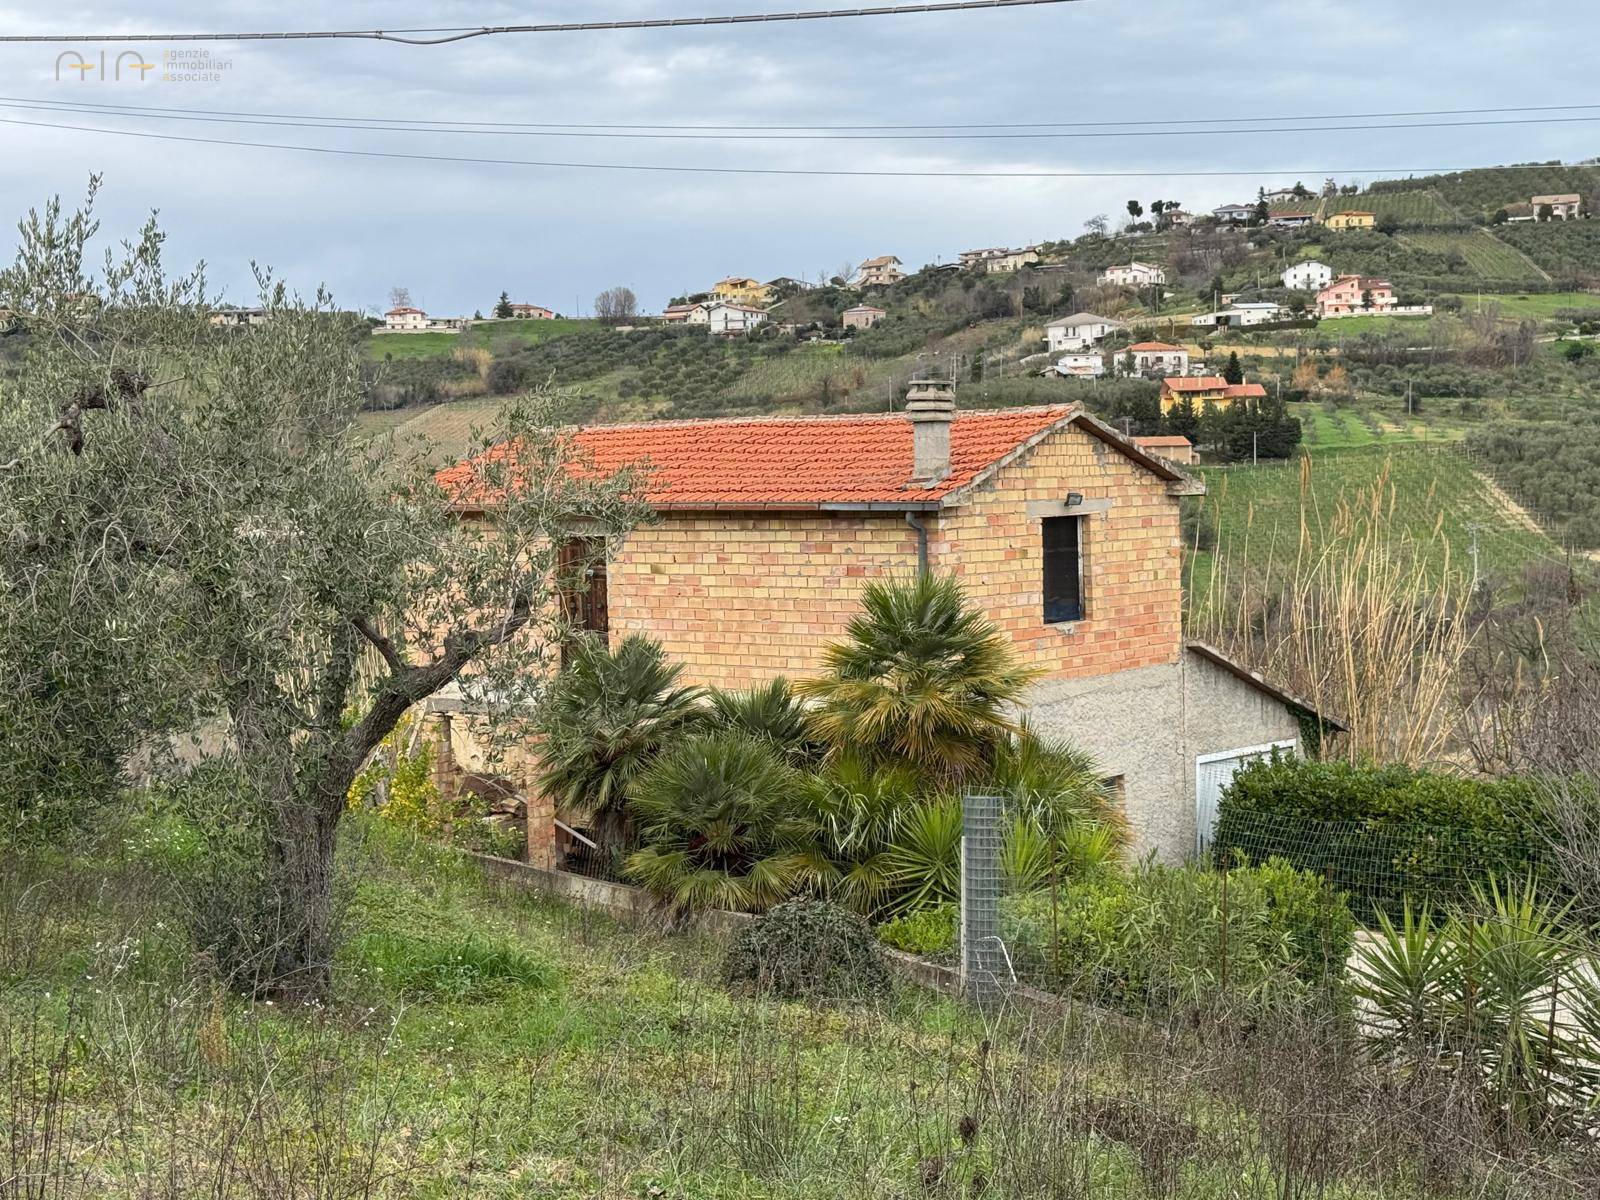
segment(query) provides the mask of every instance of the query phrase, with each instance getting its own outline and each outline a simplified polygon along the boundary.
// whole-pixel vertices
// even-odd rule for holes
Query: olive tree
[[[302,303],[266,272],[257,271],[266,321],[243,329],[211,326],[203,269],[170,277],[162,266],[163,236],[153,219],[91,274],[85,251],[96,232],[91,200],[73,214],[54,202],[21,222],[17,261],[0,274],[0,307],[14,309],[26,329],[21,363],[0,399],[0,671],[0,768],[13,791],[6,807],[44,829],[51,798],[82,799],[126,784],[129,762],[182,731],[214,727],[202,756],[229,764],[260,815],[262,960],[254,969],[268,989],[315,989],[324,984],[332,947],[334,850],[348,791],[362,764],[411,707],[456,681],[487,696],[533,698],[565,633],[560,574],[587,569],[570,550],[621,536],[644,515],[636,472],[601,473],[583,459],[546,398],[513,403],[481,443],[499,447],[438,478],[421,449],[366,440],[357,425],[363,350],[355,316],[338,313],[323,292]]]

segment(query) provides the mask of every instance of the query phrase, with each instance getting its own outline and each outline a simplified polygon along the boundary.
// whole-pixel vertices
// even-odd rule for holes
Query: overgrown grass
[[[1578,1197],[1596,1167],[1577,1150],[1497,1143],[1491,1116],[1461,1111],[1414,1079],[1399,1093],[1352,1053],[1336,1025],[1231,1021],[1226,1012],[1130,1022],[1071,1007],[983,1019],[929,993],[902,988],[884,1005],[820,1008],[729,995],[714,983],[719,945],[625,926],[493,887],[462,860],[371,832],[345,859],[356,897],[330,1003],[287,1011],[225,994],[183,944],[156,888],[113,844],[84,855],[0,859],[0,1128],[0,1194],[8,1197],[658,1197],[886,1200],[913,1196],[1098,1198],[1339,1196],[1351,1200]]]

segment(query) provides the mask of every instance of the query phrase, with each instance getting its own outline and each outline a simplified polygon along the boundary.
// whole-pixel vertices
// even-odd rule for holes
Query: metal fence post
[[[1012,972],[1000,933],[1000,867],[1002,802],[1000,797],[971,794],[964,796],[960,867],[960,949],[962,994],[986,1014],[999,1007]]]

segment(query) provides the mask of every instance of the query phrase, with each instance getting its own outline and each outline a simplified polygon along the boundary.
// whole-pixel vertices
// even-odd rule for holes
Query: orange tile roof
[[[1138,343],[1128,346],[1127,350],[1137,352],[1177,352],[1184,351],[1184,347],[1177,345],[1151,341]]]
[[[1162,385],[1165,389],[1177,392],[1222,390],[1229,386],[1224,378],[1217,376],[1170,376],[1162,379]]]
[[[1226,394],[1229,398],[1265,398],[1267,393],[1263,385],[1256,383],[1243,383],[1239,384],[1227,385]]]
[[[1150,436],[1138,436],[1133,439],[1136,444],[1142,447],[1191,447],[1192,443],[1189,438],[1181,435],[1152,435]]]
[[[1112,430],[1068,405],[957,413],[951,429],[951,473],[932,487],[910,487],[913,459],[911,422],[902,414],[796,418],[719,419],[585,427],[574,439],[602,473],[637,464],[649,472],[645,496],[656,509],[813,509],[826,506],[935,504],[973,483],[988,470],[1069,420],[1167,480],[1185,479],[1163,463],[1153,461]],[[463,463],[438,472],[436,479],[449,492],[467,488],[475,477],[471,465]],[[485,452],[499,458],[507,452],[503,444]],[[458,504],[465,509],[478,508],[482,500]]]

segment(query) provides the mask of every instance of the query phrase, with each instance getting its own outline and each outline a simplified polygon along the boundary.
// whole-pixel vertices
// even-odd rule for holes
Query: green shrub
[[[958,914],[955,904],[941,903],[933,907],[911,912],[882,924],[877,931],[880,940],[895,949],[937,962],[952,962],[956,955]]]
[[[1001,905],[1001,934],[1019,974],[1040,976],[1054,989],[1118,1008],[1193,1008],[1225,998],[1264,1009],[1341,1002],[1343,967],[1353,947],[1355,922],[1345,901],[1320,878],[1275,859],[1261,866],[1223,872],[1196,865],[1177,867],[1147,864],[1126,875],[1105,875],[1071,881],[1055,890],[1008,897]],[[888,946],[938,962],[953,962],[958,954],[957,907],[942,904],[906,914],[879,927],[877,936]]]
[[[1527,779],[1470,779],[1396,765],[1377,766],[1276,757],[1251,763],[1237,773],[1222,795],[1214,846],[1218,861],[1262,862],[1273,857],[1327,877],[1333,885],[1378,910],[1395,912],[1405,895],[1434,900],[1460,899],[1488,874],[1512,877],[1539,871],[1548,841],[1535,786]]]
[[[870,927],[861,916],[826,901],[788,901],[774,907],[747,927],[728,950],[723,966],[724,984],[787,998],[816,999],[869,999],[887,994],[891,981]]]

